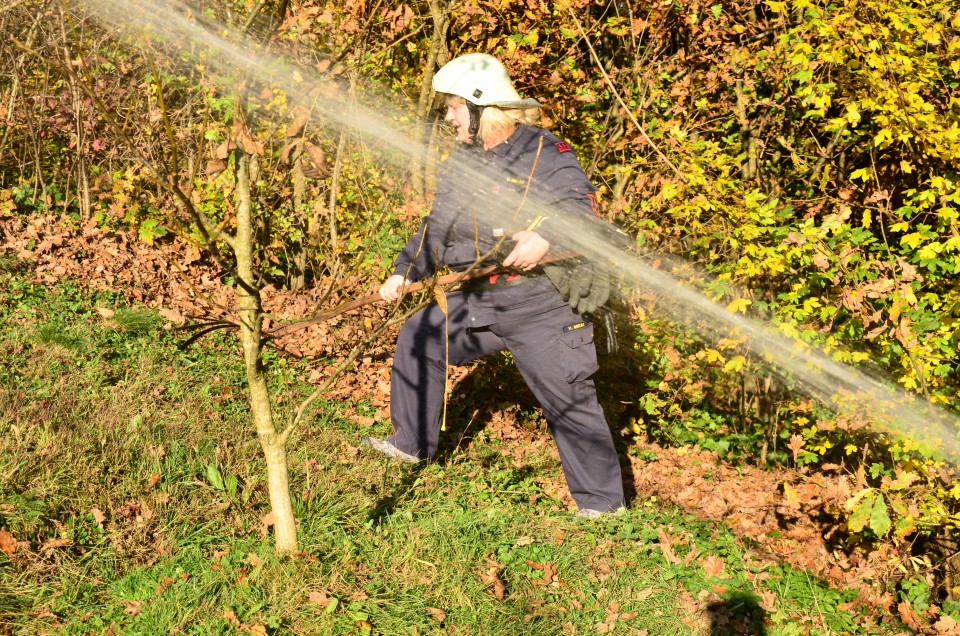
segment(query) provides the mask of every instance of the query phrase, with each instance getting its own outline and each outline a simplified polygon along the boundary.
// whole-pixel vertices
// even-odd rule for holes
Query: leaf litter
[[[817,575],[837,587],[860,589],[860,603],[900,614],[906,624],[914,623],[914,617],[894,604],[893,596],[880,590],[877,583],[890,576],[900,554],[894,546],[882,544],[873,550],[841,554],[828,548],[828,537],[836,528],[822,510],[843,504],[855,487],[846,476],[785,469],[725,465],[715,453],[696,448],[672,448],[635,440],[640,457],[630,454],[632,486],[638,497],[657,497],[671,502],[701,520],[724,524],[760,546],[760,558],[784,562]],[[236,299],[235,291],[223,282],[223,272],[202,257],[195,246],[176,240],[149,246],[124,233],[90,224],[72,228],[53,216],[19,216],[0,219],[0,252],[30,262],[34,280],[49,285],[64,280],[83,281],[92,290],[119,293],[128,302],[154,309],[175,328],[194,318],[224,319]],[[279,338],[275,344],[293,355],[329,361],[310,375],[309,383],[320,384],[345,357],[352,343],[385,317],[386,309],[371,305]],[[389,372],[392,352],[388,345],[375,344],[351,371],[340,376],[328,391],[328,398],[363,401],[373,407],[373,416],[349,410],[343,414],[364,427],[389,419]],[[530,452],[547,452],[554,461],[559,459],[545,426],[532,430],[515,407],[505,401],[484,406],[484,433],[498,441],[501,452],[519,467]],[[297,293],[266,286],[262,301],[273,325],[309,316],[325,297],[330,281],[319,281],[318,287]],[[325,308],[370,292],[372,282],[357,276],[325,300]],[[554,476],[538,476],[538,484],[546,494],[572,509],[573,503],[558,470]],[[480,576],[494,597],[502,601],[507,591],[500,575],[503,565],[490,559]],[[668,562],[681,562],[672,549],[678,539],[661,529],[659,547]],[[707,556],[697,562],[708,576],[722,576],[725,564],[719,558]],[[138,502],[129,502],[116,515],[149,519],[150,510]],[[449,380],[454,394],[471,373],[469,367],[452,367]],[[8,531],[0,528],[0,550],[13,558],[18,544]],[[944,617],[936,626],[940,634],[956,634],[959,628]],[[115,312],[107,307],[95,309],[103,320],[110,320]],[[342,450],[348,459],[358,450],[346,442]],[[265,535],[273,521],[267,516],[259,531]],[[239,625],[242,629],[256,634],[262,626]],[[383,342],[392,342],[388,333]]]

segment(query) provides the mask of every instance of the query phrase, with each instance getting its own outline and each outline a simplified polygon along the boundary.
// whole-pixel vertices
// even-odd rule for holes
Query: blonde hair
[[[535,125],[539,124],[539,107],[527,108],[502,108],[494,106],[486,106],[483,111],[480,118],[477,136],[480,141],[493,138],[502,135],[509,136],[519,124]]]
[[[500,135],[509,136],[519,124],[524,124],[534,126],[538,124],[540,119],[540,107],[526,108],[502,108],[495,106],[485,106],[482,112],[478,127],[477,140],[481,142],[485,139],[490,139]],[[467,102],[464,98],[447,93],[446,98],[447,100],[462,104]]]

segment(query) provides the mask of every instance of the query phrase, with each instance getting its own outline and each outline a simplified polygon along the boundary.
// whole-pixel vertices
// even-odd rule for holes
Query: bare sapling
[[[394,303],[384,321],[353,346],[318,388],[287,413],[275,409],[276,400],[262,353],[278,335],[263,330],[268,315],[263,306],[265,246],[264,228],[269,227],[268,206],[257,177],[268,170],[289,182],[297,200],[293,208],[311,207],[321,200],[322,193],[336,192],[335,186],[304,188],[303,166],[283,160],[264,150],[265,142],[259,139],[252,122],[256,120],[246,82],[238,80],[235,92],[212,91],[233,104],[232,113],[218,122],[203,104],[202,95],[212,87],[198,83],[193,89],[199,98],[186,98],[164,85],[166,56],[159,52],[148,62],[153,99],[145,109],[162,122],[160,142],[146,148],[130,135],[137,127],[121,121],[94,88],[94,78],[63,63],[59,69],[77,89],[83,91],[107,125],[116,142],[141,167],[153,185],[164,225],[169,231],[200,246],[232,282],[237,296],[233,307],[219,304],[201,294],[191,314],[200,326],[190,343],[218,328],[236,330],[243,359],[250,414],[264,458],[276,553],[291,555],[300,552],[290,487],[287,451],[292,434],[310,417],[311,407],[343,372],[385,331],[405,319],[432,299],[429,291],[421,303]],[[308,317],[316,317],[326,303],[356,271],[344,266],[340,252],[318,243],[302,246],[326,273],[326,292]],[[364,222],[367,241],[357,260],[361,261],[386,213]],[[214,130],[225,132],[227,139],[214,149],[205,142]],[[327,233],[335,243],[338,235],[337,214],[329,213]],[[305,104],[291,103],[287,116],[302,118]],[[350,132],[342,129],[336,137],[339,158]],[[340,179],[339,171],[314,171],[318,178]],[[225,191],[231,204],[225,210],[210,206],[211,201],[222,201]],[[216,181],[223,173],[232,174],[224,183]],[[300,152],[300,161],[317,161]],[[326,206],[335,211],[337,201],[329,200]],[[181,98],[175,104],[168,96]],[[313,231],[313,238],[323,235]]]

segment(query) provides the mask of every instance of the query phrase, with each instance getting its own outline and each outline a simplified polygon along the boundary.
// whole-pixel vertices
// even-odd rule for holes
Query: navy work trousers
[[[413,316],[403,325],[398,340],[391,377],[391,413],[394,431],[389,440],[401,450],[424,459],[434,458],[437,450],[445,389],[446,363],[460,365],[505,349],[510,350],[523,377],[544,410],[549,427],[557,443],[564,472],[571,494],[580,509],[611,511],[624,505],[621,471],[610,431],[598,401],[592,376],[598,367],[591,324],[566,305],[518,320],[496,323],[477,329],[471,327],[472,309],[467,291],[447,294],[449,321],[445,327],[445,316],[435,302]],[[449,359],[445,350],[445,342],[449,342]]]

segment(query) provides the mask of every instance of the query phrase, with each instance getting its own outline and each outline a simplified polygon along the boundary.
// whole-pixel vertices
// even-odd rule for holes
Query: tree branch
[[[591,57],[599,70],[612,93],[628,115],[640,134],[662,160],[665,163],[671,168],[679,179],[686,181],[685,177],[679,170],[659,148],[648,135],[625,102],[603,66],[593,46],[585,32],[581,23],[571,8],[569,12],[572,19],[576,25],[591,54]]]

